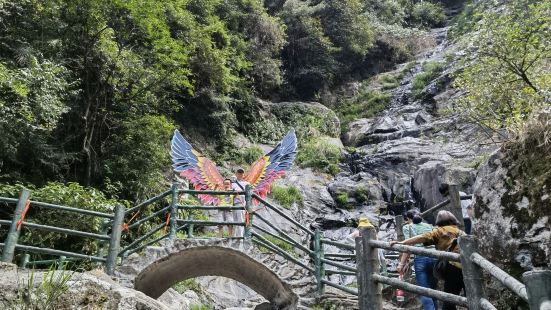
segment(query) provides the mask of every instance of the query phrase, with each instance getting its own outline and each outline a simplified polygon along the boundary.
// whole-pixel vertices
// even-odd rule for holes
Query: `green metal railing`
[[[356,244],[352,245],[325,238],[320,230],[312,230],[297,221],[275,205],[253,193],[250,186],[239,192],[180,190],[175,183],[171,189],[125,210],[123,206],[116,206],[111,214],[34,201],[30,201],[30,191],[25,189],[21,192],[19,199],[0,197],[0,203],[16,205],[12,220],[0,220],[0,226],[10,226],[4,243],[0,243],[2,250],[2,262],[12,262],[16,250],[22,253],[21,266],[41,266],[81,260],[86,260],[104,265],[107,273],[113,275],[117,262],[131,254],[138,252],[165,239],[174,240],[179,232],[185,232],[188,238],[193,238],[193,229],[204,226],[244,226],[244,232],[241,238],[275,254],[279,255],[299,266],[316,278],[317,292],[321,295],[327,285],[358,297],[360,309],[381,309],[382,305],[380,290],[380,285],[385,284],[415,293],[437,298],[460,305],[467,305],[473,309],[495,309],[485,298],[482,285],[481,271],[485,270],[530,304],[532,310],[547,300],[551,302],[551,271],[534,272],[524,276],[531,282],[521,283],[476,253],[476,244],[469,238],[460,238],[461,254],[432,250],[413,246],[397,245],[391,247],[389,243],[376,240],[375,229],[362,230],[362,238],[356,238]],[[379,261],[376,248],[446,259],[462,262],[468,297],[458,296],[414,285],[379,273]],[[22,227],[33,230],[38,230],[92,239],[99,243],[96,254],[70,252],[18,243]],[[27,205],[33,208],[57,210],[96,218],[104,221],[96,233],[34,223],[24,220]],[[244,195],[245,206],[222,207],[197,205],[183,205],[178,203],[179,194],[198,195]],[[213,221],[193,218],[193,211],[241,211],[245,214],[243,222]],[[262,215],[262,209],[273,211],[301,232],[306,241],[298,240],[283,231]],[[349,287],[331,281],[328,276],[335,275],[356,276],[358,288]],[[435,210],[449,204],[456,213],[461,198],[456,190],[448,200],[430,209]],[[30,261],[30,253],[49,255],[60,258]],[[328,253],[324,250],[328,246],[340,248],[340,253]],[[291,247],[292,253],[283,249]],[[104,248],[108,243],[106,255]]]

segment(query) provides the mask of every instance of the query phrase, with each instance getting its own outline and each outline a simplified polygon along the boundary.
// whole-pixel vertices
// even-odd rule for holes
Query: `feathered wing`
[[[277,179],[285,175],[286,171],[289,171],[296,156],[297,150],[297,141],[294,129],[291,129],[279,144],[271,151],[253,163],[244,178],[254,187],[254,192],[258,195],[263,198],[269,193],[272,183]]]
[[[223,178],[216,167],[214,163],[193,148],[183,137],[178,130],[175,129],[171,145],[171,154],[174,170],[190,182],[195,190],[220,190],[223,185]],[[198,197],[204,204],[218,204],[219,199],[210,195],[199,194]]]

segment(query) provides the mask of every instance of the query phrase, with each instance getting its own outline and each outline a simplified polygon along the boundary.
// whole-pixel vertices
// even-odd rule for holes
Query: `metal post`
[[[176,238],[177,226],[177,219],[178,211],[177,207],[178,195],[178,182],[177,184],[176,182],[172,184],[172,192],[170,214],[170,227],[169,240],[173,240]]]
[[[458,241],[461,255],[460,259],[463,267],[462,270],[468,306],[469,310],[482,310],[481,299],[486,298],[485,293],[482,267],[480,267],[471,260],[471,255],[478,251],[476,239],[472,236],[461,236]]]
[[[402,215],[399,215],[395,216],[396,231],[397,235],[397,240],[399,241],[403,241],[404,239],[403,227],[404,223],[404,219]],[[412,237],[411,235],[410,237]]]
[[[376,239],[376,231],[374,227],[369,228],[362,228],[360,232],[361,237],[356,239],[357,274],[359,291],[358,290],[359,308],[361,310],[383,310],[382,289],[382,285],[374,281],[373,274],[378,273],[379,267],[379,259],[377,249],[369,245],[369,241]]]
[[[243,236],[245,240],[251,240],[252,234],[251,227],[252,229],[253,215],[252,190],[252,186],[248,185],[246,185],[245,190],[245,199],[246,217],[244,232],[244,236]],[[247,218],[248,216],[248,220],[247,222]]]
[[[106,263],[105,270],[108,275],[113,275],[116,262],[119,252],[122,229],[123,219],[124,221],[125,210],[124,206],[118,204],[115,208],[115,212],[113,221],[112,225],[111,236],[109,243],[109,247],[108,254],[106,259]]]
[[[98,240],[98,247],[96,255],[98,257],[104,258],[104,252],[106,240]],[[100,234],[104,235],[107,234],[109,225],[109,220],[105,219],[103,219],[100,225]],[[98,266],[102,263],[98,262]]]
[[[449,191],[449,198],[450,202],[448,207],[450,212],[456,217],[459,223],[458,228],[464,231],[465,229],[464,225],[462,212],[461,201],[459,191],[459,186],[454,184],[450,184],[448,185]]]
[[[187,231],[187,237],[189,238],[193,238],[193,231],[194,225],[192,224],[188,224]],[[192,221],[193,219],[193,213],[192,215],[193,210],[190,209],[188,212],[189,212],[187,218],[188,221]]]
[[[551,310],[551,270],[539,270],[537,271],[533,271],[525,272],[522,277],[526,287],[528,297],[528,301],[530,310]]]
[[[24,188],[21,192],[19,198],[13,217],[9,231],[5,241],[4,246],[2,253],[2,262],[12,263],[13,258],[14,254],[16,245],[17,244],[20,232],[17,228],[17,224],[21,217],[23,210],[25,207],[26,203],[30,196],[30,190]]]
[[[66,260],[66,257],[64,256],[60,256],[58,260],[58,263],[57,270],[61,270],[65,267],[63,265]]]
[[[25,253],[22,257],[20,263],[20,268],[25,269],[26,269],[28,264],[30,260],[30,255],[29,253]]]
[[[324,269],[323,262],[321,261],[323,254],[323,250],[321,242],[321,231],[317,228],[315,231],[313,246],[314,246],[314,258],[315,270],[315,274],[317,285],[317,291],[320,297],[323,294],[324,286],[321,280],[323,279],[324,275]]]

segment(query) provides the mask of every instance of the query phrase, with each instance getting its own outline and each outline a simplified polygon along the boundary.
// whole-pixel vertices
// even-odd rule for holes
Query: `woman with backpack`
[[[415,277],[417,285],[433,289],[436,289],[437,281],[433,274],[434,266],[437,260],[435,258],[416,255],[414,258]],[[419,211],[412,209],[403,214],[406,222],[402,229],[404,235],[406,239],[412,238],[423,234],[432,232],[433,226],[427,223],[424,223]],[[437,300],[426,296],[420,296],[420,300],[424,310],[437,310]],[[405,273],[409,263],[410,253],[403,253],[399,264],[398,265],[398,273]],[[424,247],[428,249],[434,249],[434,245]],[[423,244],[419,243],[414,245],[418,247],[423,247]]]
[[[457,239],[465,233],[458,228],[459,222],[455,216],[450,211],[440,211],[437,216],[435,223],[437,227],[432,231],[405,240],[400,242],[392,241],[391,246],[395,244],[414,245],[420,243],[427,245],[435,245],[436,249],[442,251],[451,251],[459,253],[459,248],[457,245]],[[458,295],[465,287],[463,282],[462,267],[461,263],[450,261],[442,272],[442,276],[444,281],[444,292]],[[451,303],[444,302],[442,310],[453,310],[457,309],[455,305]]]

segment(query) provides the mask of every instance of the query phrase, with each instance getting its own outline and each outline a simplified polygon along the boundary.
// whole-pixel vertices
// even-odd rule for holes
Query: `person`
[[[365,228],[375,228],[371,223],[368,218],[359,218],[359,222],[357,228],[351,233],[346,237],[353,240],[356,239],[354,238],[360,237],[360,229]],[[382,251],[383,250],[378,249],[378,254],[380,266],[380,269],[381,273],[386,274],[387,272],[386,259]]]
[[[470,235],[472,231],[472,223],[473,213],[472,202],[471,198],[466,200],[461,200],[461,205],[463,221],[464,221],[465,233]],[[466,195],[466,193],[462,192],[458,193],[462,196]]]
[[[459,253],[459,248],[457,245],[457,239],[465,233],[458,228],[459,222],[455,216],[449,211],[441,210],[437,215],[435,224],[437,228],[429,232],[401,241],[391,241],[391,247],[395,244],[414,245],[420,243],[427,245],[435,245],[437,250],[446,251],[451,251]],[[461,263],[450,261],[447,268],[444,272],[444,292],[458,295],[465,287],[463,279]],[[451,303],[444,302],[442,310],[453,310],[457,309],[455,305]]]
[[[238,168],[235,174],[235,180],[232,184],[232,189],[236,191],[245,191],[246,186],[250,183],[244,179],[244,169]],[[244,211],[239,210],[235,210],[231,213],[233,213],[233,218],[234,222],[244,222]],[[234,206],[242,207],[244,208],[246,203],[244,195],[238,195],[234,197]],[[243,234],[243,229],[240,225],[234,230],[236,234],[231,236],[235,237],[241,237]]]
[[[233,206],[234,195],[224,195],[220,197],[219,207],[229,207]],[[230,220],[230,211],[222,210],[218,210],[219,217],[219,221],[226,222]],[[232,186],[231,179],[225,179],[223,182],[223,191],[233,191]],[[227,225],[228,229],[228,236],[234,236],[234,229],[233,225]],[[223,225],[218,225],[218,234],[220,238],[223,237]]]
[[[415,276],[417,285],[433,289],[436,289],[437,281],[433,274],[433,269],[437,260],[434,258],[416,255],[414,258],[414,262]],[[402,229],[404,236],[407,239],[433,231],[433,226],[427,223],[424,223],[419,210],[413,209],[408,211],[403,215],[406,222]],[[437,300],[426,296],[420,296],[420,300],[424,310],[433,310],[437,309]],[[405,272],[405,267],[409,261],[410,253],[403,253],[398,266],[398,272],[401,273]],[[422,244],[419,243],[414,245],[422,248]],[[434,249],[433,245],[425,247]]]

